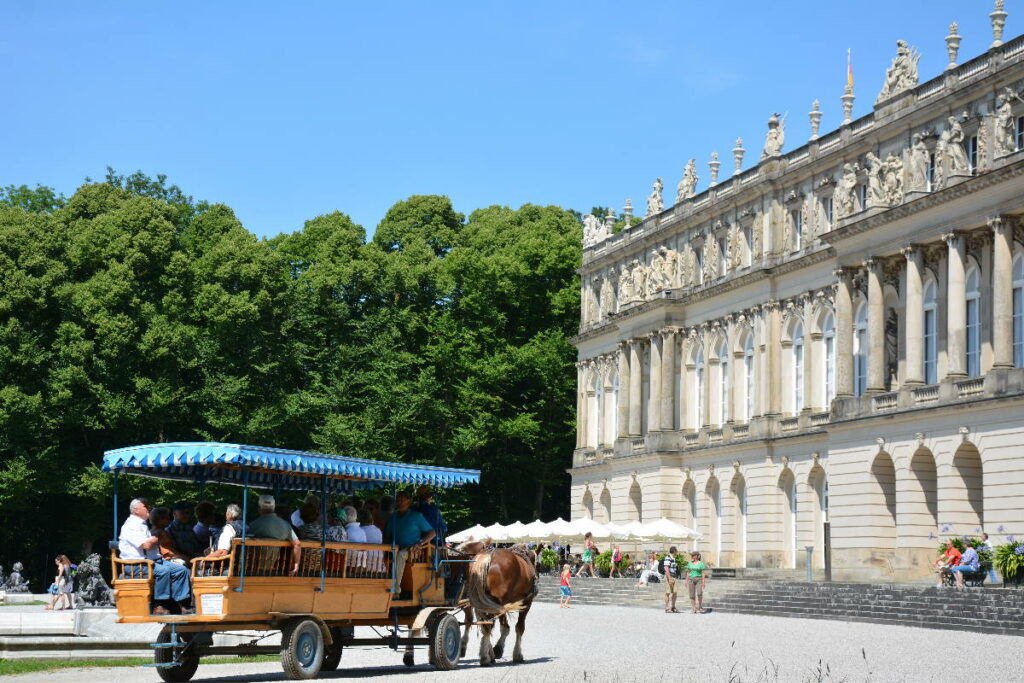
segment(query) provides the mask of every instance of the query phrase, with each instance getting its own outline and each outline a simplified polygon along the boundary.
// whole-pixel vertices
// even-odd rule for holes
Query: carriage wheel
[[[284,672],[290,679],[314,679],[319,673],[325,658],[325,650],[323,636],[318,623],[312,619],[305,618],[289,621],[282,630],[281,659]]]
[[[186,642],[185,648],[177,648],[159,647],[155,649],[154,659],[156,664],[161,665],[167,664],[175,660],[174,653],[179,653],[177,658],[181,663],[175,666],[161,666],[157,667],[158,674],[162,680],[168,683],[180,683],[188,681],[193,677],[199,664],[199,656],[191,653],[193,649],[187,646],[191,643],[193,633],[177,633],[178,640]],[[163,644],[171,642],[171,625],[165,625],[160,632],[157,639],[157,644]]]
[[[333,627],[330,629],[333,642],[330,646],[326,646],[324,658],[321,667],[321,671],[335,671],[339,666],[342,655],[343,648],[342,641],[346,634],[344,633],[349,627],[344,629],[340,627]]]
[[[461,653],[460,627],[457,619],[452,614],[446,614],[436,620],[431,620],[428,631],[429,641],[429,660],[437,670],[451,670],[456,669]]]

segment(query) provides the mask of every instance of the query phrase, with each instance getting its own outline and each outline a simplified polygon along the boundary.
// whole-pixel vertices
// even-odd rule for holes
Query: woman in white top
[[[365,507],[358,512],[358,519],[360,523],[360,529],[364,532],[367,543],[376,544],[383,544],[383,539],[382,532],[374,523],[372,513]],[[371,551],[367,553],[369,570],[373,572],[383,572],[383,563],[381,551]]]

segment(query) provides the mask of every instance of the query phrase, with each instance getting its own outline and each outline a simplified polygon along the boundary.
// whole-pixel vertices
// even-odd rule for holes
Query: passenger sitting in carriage
[[[154,614],[169,614],[173,612],[190,613],[188,606],[191,600],[191,589],[189,571],[184,565],[165,560],[161,557],[158,535],[150,531],[146,524],[150,517],[149,504],[143,499],[133,499],[130,505],[130,514],[120,530],[118,545],[119,555],[122,560],[137,560],[144,559],[153,561],[153,599],[156,604],[153,610]],[[145,572],[135,564],[125,568],[130,574],[126,578],[145,578]],[[167,518],[168,523],[170,515],[168,511]]]

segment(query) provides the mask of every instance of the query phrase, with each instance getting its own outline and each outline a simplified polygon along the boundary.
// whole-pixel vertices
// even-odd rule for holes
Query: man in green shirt
[[[694,551],[690,553],[690,560],[686,565],[685,569],[687,578],[686,579],[693,613],[704,613],[703,602],[703,592],[706,581],[705,575],[706,565],[702,560],[699,552]]]
[[[298,573],[301,551],[300,541],[289,523],[276,515],[276,502],[273,496],[265,494],[259,497],[258,505],[261,515],[251,524],[251,533],[254,538],[258,538],[288,541],[292,544],[292,565],[289,574],[293,576]],[[265,548],[260,548],[262,562],[259,563],[264,571],[268,571],[276,567],[280,552],[278,548]]]

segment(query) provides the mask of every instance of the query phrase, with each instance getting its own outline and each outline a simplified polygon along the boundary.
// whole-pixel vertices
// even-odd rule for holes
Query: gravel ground
[[[894,681],[1024,681],[1020,660],[1024,640],[1018,637],[879,625],[730,614],[665,614],[659,609],[623,607],[581,606],[565,611],[550,603],[536,603],[530,613],[524,643],[525,664],[510,664],[514,633],[510,636],[505,658],[489,670],[477,666],[478,630],[474,629],[467,655],[454,672],[438,672],[424,664],[411,669],[401,665],[401,654],[385,649],[359,648],[345,651],[339,671],[321,675],[323,680],[372,678],[410,683],[441,681],[543,681],[547,683],[575,681],[656,683],[672,681],[718,681],[731,683],[809,681],[883,682]],[[81,682],[159,682],[154,669],[80,669],[8,678],[12,681]],[[277,663],[200,666],[194,681],[248,682],[285,680]],[[417,649],[417,662],[426,661],[425,650]]]

